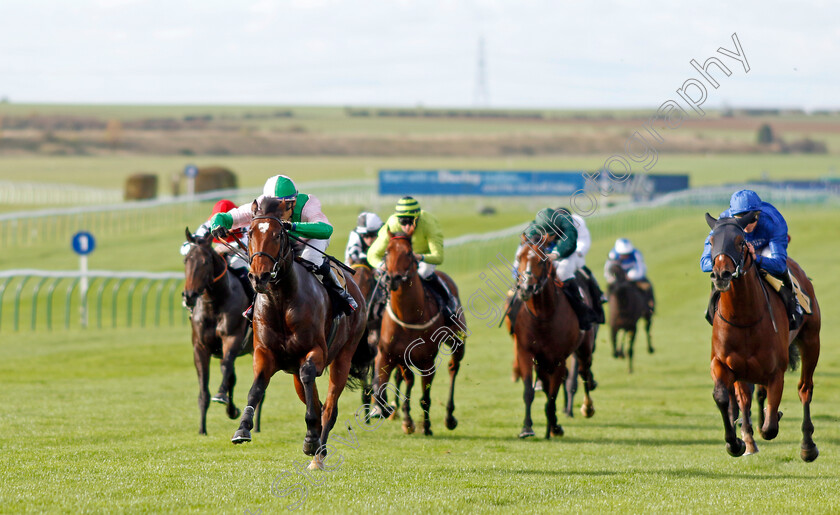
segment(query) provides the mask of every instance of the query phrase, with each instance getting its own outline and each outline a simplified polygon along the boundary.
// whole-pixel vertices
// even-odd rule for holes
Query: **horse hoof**
[[[212,402],[223,404],[228,404],[228,399],[226,395],[222,394],[215,394],[211,399]]]
[[[308,466],[308,470],[324,470],[324,465],[323,460],[319,459],[321,458],[317,456],[313,458],[313,459]]]
[[[726,445],[726,449],[730,456],[735,457],[739,457],[743,455],[746,449],[745,443],[741,439],[736,439],[737,448],[733,448],[728,442]]]
[[[519,439],[523,439],[535,436],[535,434],[532,428],[523,428],[523,429],[519,435]]]
[[[239,444],[249,442],[251,441],[251,437],[250,432],[246,429],[240,427],[234,434],[231,440],[233,444]]]
[[[427,436],[433,436],[433,433],[431,429],[424,429],[424,435]]]
[[[457,427],[458,423],[457,419],[453,416],[450,416],[446,418],[445,422],[447,429],[452,430],[453,430]]]
[[[591,418],[595,413],[594,405],[589,404],[591,405],[582,405],[581,408],[581,414],[587,418]]]
[[[759,450],[755,444],[756,443],[746,443],[746,450],[744,454],[745,456],[748,455],[752,455],[756,454],[760,451]]]
[[[815,461],[819,455],[818,447],[814,444],[813,447],[808,448],[802,447],[800,454],[802,460],[809,463]]]
[[[564,431],[562,427],[563,426],[557,425],[551,430],[551,435],[555,436],[556,437],[560,437],[564,436]]]
[[[311,456],[315,456],[317,450],[319,446],[319,440],[317,439],[310,440],[305,438],[303,446],[303,451],[305,455]]]
[[[403,421],[402,428],[405,434],[412,434],[414,433],[416,428],[413,422],[413,421],[409,423]]]
[[[239,418],[241,414],[241,410],[239,408],[235,408],[235,410],[233,413],[229,412],[228,413],[229,418],[231,419],[235,419]]]
[[[768,441],[774,439],[778,434],[778,426],[776,427],[771,429],[767,431],[760,430],[760,434],[763,439]]]
[[[654,354],[655,351],[654,348],[650,347],[649,349],[648,347],[648,353],[650,354]]]

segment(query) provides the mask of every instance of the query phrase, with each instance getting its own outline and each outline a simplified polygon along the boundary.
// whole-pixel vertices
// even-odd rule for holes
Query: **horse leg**
[[[618,331],[618,327],[611,327],[611,341],[613,352],[613,358],[619,358],[620,356],[618,348],[618,337],[617,339]]]
[[[779,427],[779,421],[781,414],[778,410],[781,400],[784,384],[784,369],[776,372],[775,376],[771,378],[767,385],[767,405],[764,423],[760,429],[760,433],[763,439],[767,440],[771,440],[777,436]]]
[[[652,322],[652,317],[649,313],[645,318],[645,330],[647,339],[648,353],[653,355],[654,349],[652,345],[651,326]]]
[[[273,356],[270,350],[264,347],[258,347],[254,349],[253,359],[254,379],[247,398],[247,404],[243,410],[239,427],[232,437],[232,443],[239,444],[252,441],[250,431],[254,426],[255,406],[258,406],[264,398],[265,392],[272,376],[276,370]]]
[[[425,436],[434,436],[431,427],[430,416],[431,398],[430,394],[431,390],[431,385],[435,374],[428,374],[421,377],[422,396],[420,402],[421,408],[423,411],[424,420],[423,425]]]
[[[410,415],[410,405],[411,391],[415,381],[414,373],[407,367],[400,366],[396,374],[402,373],[402,376],[405,380],[405,392],[406,398],[403,403],[403,416],[402,429],[405,434],[413,434],[415,431],[415,425]]]
[[[552,373],[538,370],[538,374],[544,384],[544,388],[547,398],[545,409],[547,421],[546,439],[550,439],[551,435],[558,436],[563,436],[564,432],[558,422],[556,410],[556,400],[559,394],[559,390],[561,386],[565,381],[567,373],[565,362],[561,362]]]
[[[211,400],[215,402],[226,404],[227,410],[227,414],[230,419],[235,419],[239,417],[241,412],[235,405],[233,401],[233,391],[236,381],[234,362],[236,355],[235,347],[237,347],[239,342],[235,336],[222,337],[223,345],[223,356],[220,365],[222,376],[222,381],[218,392]]]
[[[746,455],[751,455],[759,452],[754,439],[754,432],[751,420],[751,404],[754,387],[751,383],[747,383],[743,381],[737,381],[735,384],[735,394],[742,413],[741,426],[741,434],[746,446]]]
[[[591,418],[595,412],[594,405],[590,395],[591,391],[595,389],[595,380],[591,369],[592,363],[592,350],[584,343],[576,351],[580,353],[579,372],[582,377],[584,389],[584,399],[581,408],[581,413],[587,418]]]
[[[713,357],[711,366],[712,370],[712,376],[715,380],[715,384],[713,396],[716,403],[722,416],[724,426],[726,446],[727,451],[731,456],[736,457],[742,456],[746,449],[744,442],[738,439],[733,425],[730,419],[729,406],[730,408],[730,394],[734,381],[734,375],[731,370]]]
[[[389,418],[393,411],[387,400],[387,388],[385,387],[388,383],[391,373],[393,364],[385,356],[384,352],[378,352],[375,361],[375,369],[373,389],[373,398],[374,402],[371,412],[371,417],[382,418]],[[398,377],[400,372],[397,372]]]
[[[573,399],[578,387],[578,378],[581,359],[579,358],[577,350],[572,357],[572,365],[569,371],[568,377],[564,383],[564,413],[570,418],[574,418],[574,403]]]
[[[817,447],[812,438],[814,429],[810,413],[810,407],[813,391],[813,375],[819,356],[820,345],[818,332],[811,330],[806,324],[804,332],[799,335],[799,345],[801,361],[801,373],[798,385],[798,393],[803,407],[802,438],[800,456],[804,461],[811,462],[818,458],[819,452]]]
[[[206,435],[206,414],[210,403],[209,384],[209,371],[210,353],[203,347],[194,346],[194,361],[197,373],[199,385],[198,405],[200,416],[200,425],[199,434]]]
[[[764,409],[765,407],[765,403],[767,396],[767,392],[766,387],[762,385],[758,385],[757,388],[756,398],[758,402],[759,406],[758,417],[758,426],[763,428],[765,417]]]
[[[446,408],[446,413],[445,424],[448,430],[454,430],[457,426],[458,422],[454,415],[455,406],[454,402],[455,380],[460,368],[460,363],[464,355],[464,342],[458,342],[457,348],[453,349],[452,355],[448,367],[450,378],[449,396]]]
[[[303,390],[306,406],[305,420],[307,428],[303,446],[303,450],[304,454],[311,456],[315,455],[321,444],[320,440],[322,428],[321,420],[322,410],[322,406],[318,396],[317,387],[315,383],[318,369],[314,351],[308,354],[305,360],[301,365],[298,373]]]
[[[523,398],[525,405],[525,416],[522,429],[519,435],[520,438],[527,438],[535,435],[532,426],[531,408],[534,398],[534,390],[532,377],[533,359],[533,355],[525,350],[517,349],[517,358],[524,389]]]
[[[633,366],[634,344],[637,332],[635,326],[632,330],[625,333],[629,339],[627,350],[628,368],[628,372],[631,373],[633,372]]]
[[[255,421],[255,432],[261,432],[261,415],[264,402],[265,398],[265,393],[263,393],[263,396],[256,408]]]
[[[338,414],[338,400],[346,385],[348,378],[355,346],[345,346],[330,366],[329,381],[326,397],[321,416],[321,425],[320,444],[308,468],[311,470],[324,469],[324,460],[327,454],[326,446],[330,432],[333,428],[336,422]],[[317,389],[315,393],[317,401]]]

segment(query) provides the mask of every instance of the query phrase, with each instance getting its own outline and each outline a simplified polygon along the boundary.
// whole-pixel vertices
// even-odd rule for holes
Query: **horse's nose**
[[[728,281],[731,280],[732,276],[732,272],[728,271],[729,270],[725,270],[720,273],[720,279],[724,281]]]
[[[248,276],[255,290],[261,293],[263,293],[270,278],[270,273],[266,272],[256,275],[250,271]]]
[[[182,292],[183,302],[184,306],[190,308],[195,306],[196,300],[198,296],[196,292],[189,292],[185,291]]]

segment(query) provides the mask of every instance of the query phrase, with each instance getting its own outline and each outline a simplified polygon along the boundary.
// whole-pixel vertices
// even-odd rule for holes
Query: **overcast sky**
[[[476,102],[479,38],[485,38],[486,83],[490,106],[582,108],[589,107],[652,107],[677,96],[676,91],[686,79],[700,76],[688,62],[718,56],[733,71],[730,77],[719,75],[720,88],[710,91],[706,106],[784,106],[810,109],[839,107],[840,4],[829,1],[672,2],[614,1],[609,2],[453,0],[396,1],[258,0],[72,0],[0,0],[0,94],[13,102],[284,104],[473,106]],[[719,47],[735,50],[731,33],[737,33],[750,67],[748,74],[737,61],[716,54]]]

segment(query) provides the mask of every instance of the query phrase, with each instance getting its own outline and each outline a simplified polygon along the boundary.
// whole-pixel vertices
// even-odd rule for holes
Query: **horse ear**
[[[193,243],[195,243],[195,239],[193,235],[187,226],[185,229],[186,238],[188,242]]]
[[[257,200],[254,200],[251,206],[251,210],[252,214],[256,215],[259,206]]]
[[[706,221],[710,228],[714,229],[718,221],[707,212],[705,215]]]

